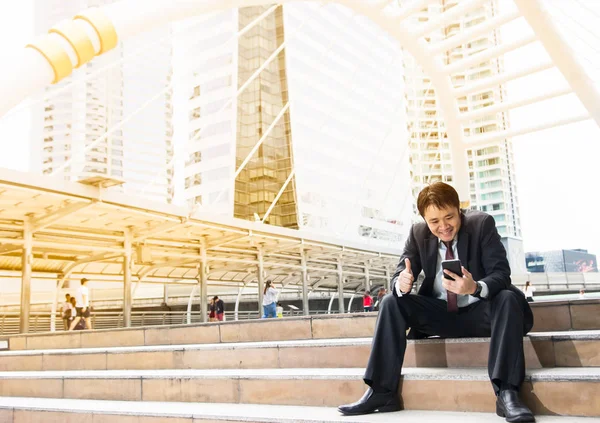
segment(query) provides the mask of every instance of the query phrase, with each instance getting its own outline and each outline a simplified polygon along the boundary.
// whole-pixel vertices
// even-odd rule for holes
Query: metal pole
[[[337,266],[338,268],[338,301],[339,311],[340,313],[344,313],[344,288],[343,286],[344,282],[343,277],[343,273],[342,258],[340,258],[339,257]]]
[[[332,293],[328,307],[328,309],[327,314],[331,314],[331,310],[333,302],[335,298],[335,293],[336,292]]]
[[[353,300],[356,294],[357,293],[353,293],[350,299],[348,304],[347,311],[349,313],[351,312],[351,308]]]
[[[132,292],[131,287],[131,273],[132,251],[132,231],[130,227],[124,231],[124,247],[125,253],[123,257],[123,273],[124,283],[123,306],[124,327],[131,327]]]
[[[262,304],[263,300],[264,282],[264,270],[263,253],[262,248],[259,248],[257,256],[258,260],[258,279],[257,277],[258,283],[258,307],[259,319],[263,315]]]
[[[168,292],[168,285],[166,282],[163,286],[163,302],[166,306],[167,304],[169,299]]]
[[[32,250],[32,241],[31,218],[29,216],[24,220],[23,229],[23,237],[24,239],[22,255],[22,274],[20,316],[19,333],[27,333],[29,330],[29,317],[30,311],[31,289],[32,263],[33,259]]]
[[[234,319],[236,322],[239,318],[239,305],[242,293],[245,286],[245,284],[244,284],[238,288],[238,294],[236,299],[234,315]]]
[[[370,274],[369,267],[370,261],[369,263],[368,261],[364,263],[365,267],[364,271],[365,277],[365,291],[371,291],[371,287]]]
[[[50,331],[55,333],[56,329],[56,316],[58,305],[58,299],[60,288],[63,284],[60,284],[60,277],[59,277],[56,283],[53,295],[53,300],[51,308],[50,323]]]
[[[308,273],[307,264],[306,253],[303,249],[301,252],[302,280],[302,287],[303,309],[303,315],[308,316],[309,314],[309,310],[308,287]]]
[[[208,266],[206,250],[206,239],[202,237],[201,242],[201,250],[200,248],[201,259],[199,276],[200,290],[200,306],[202,318],[202,322],[208,322],[208,293],[207,289],[208,281]]]
[[[188,299],[188,302],[186,316],[186,320],[187,324],[191,324],[191,314],[192,310],[193,298],[196,293],[199,289],[199,284],[196,284],[193,288]]]

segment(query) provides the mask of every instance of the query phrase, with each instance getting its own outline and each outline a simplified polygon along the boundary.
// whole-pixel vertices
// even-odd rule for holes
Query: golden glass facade
[[[288,108],[275,125],[235,181],[234,217],[254,220],[256,215],[262,219],[284,185],[293,167],[290,113]],[[285,53],[284,48],[265,68],[239,96],[237,114],[236,168],[238,168],[269,129],[288,102],[288,94]],[[240,38],[238,46],[238,87],[242,86],[268,59],[284,42],[284,24],[282,7],[278,6],[276,10]],[[292,178],[265,222],[275,225],[291,228],[298,228],[297,206],[295,184],[295,178]],[[242,29],[267,10],[268,6],[243,8],[239,10],[239,29]]]

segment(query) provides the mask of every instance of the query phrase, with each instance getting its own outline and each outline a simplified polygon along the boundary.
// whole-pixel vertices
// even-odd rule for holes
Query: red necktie
[[[457,294],[449,291],[447,291],[447,308],[448,312],[458,312],[457,298]],[[452,241],[443,241],[446,246],[446,252],[445,259],[450,260],[454,259],[454,254],[452,248]]]

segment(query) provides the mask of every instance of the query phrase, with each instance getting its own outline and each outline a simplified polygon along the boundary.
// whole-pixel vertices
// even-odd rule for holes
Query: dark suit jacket
[[[502,290],[509,289],[518,294],[524,313],[524,328],[526,334],[533,325],[533,316],[530,308],[522,292],[511,284],[509,263],[506,256],[506,252],[496,228],[493,217],[485,213],[477,211],[461,212],[461,227],[458,234],[457,252],[462,264],[473,276],[473,280],[485,282],[489,290],[487,299],[490,300]],[[426,223],[422,222],[412,225],[403,253],[393,277],[393,282],[405,268],[404,258],[410,259],[412,273],[416,278],[423,270],[425,278],[418,292],[419,295],[432,296],[438,257],[438,247],[439,239],[431,233]],[[395,288],[392,295],[397,296]]]

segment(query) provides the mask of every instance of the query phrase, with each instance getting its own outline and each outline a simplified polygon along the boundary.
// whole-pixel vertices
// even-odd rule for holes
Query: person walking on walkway
[[[524,289],[524,292],[527,302],[534,302],[533,296],[533,292],[537,289],[531,285],[530,281],[526,281]]]
[[[264,290],[263,295],[263,314],[262,318],[276,318],[276,305],[278,292],[272,285],[272,280],[267,280]]]
[[[77,313],[75,319],[71,323],[69,330],[74,330],[74,329],[82,318],[84,319],[87,329],[92,329],[91,316],[89,305],[89,290],[87,286],[88,278],[82,278],[80,282],[80,286],[76,292],[76,311]]]
[[[216,316],[216,306],[214,298],[212,300],[211,298],[208,305],[209,311],[209,322],[213,322],[217,321]]]
[[[370,294],[370,290],[366,290],[363,296],[363,308],[364,312],[369,312],[373,311],[373,299]]]
[[[62,304],[61,309],[61,317],[63,321],[64,331],[68,331],[70,326],[71,312],[72,305],[71,304],[71,298],[70,294],[67,293],[65,296],[65,302]]]
[[[381,287],[378,292],[377,297],[377,299],[374,305],[374,309],[379,311],[379,307],[383,299],[383,298],[387,293],[386,289],[383,287]]]
[[[213,298],[213,303],[214,301],[215,307],[216,317],[217,321],[223,321],[224,319],[224,302],[219,297],[215,295]]]
[[[368,388],[363,397],[353,404],[339,406],[338,410],[347,416],[400,410],[398,391],[402,366],[408,339],[415,339],[436,335],[447,338],[470,337],[491,337],[488,361],[488,373],[496,398],[496,413],[510,422],[535,422],[532,412],[519,399],[519,390],[525,376],[523,337],[533,327],[533,315],[523,293],[511,284],[509,263],[492,215],[477,211],[464,212],[460,210],[459,196],[451,186],[442,182],[437,182],[424,188],[418,196],[417,207],[424,222],[414,224],[410,230],[400,261],[392,279],[393,292],[382,299],[373,339],[371,352],[363,379]],[[458,258],[462,264],[461,275],[443,269],[441,262]],[[425,276],[417,294],[411,294],[414,281],[423,269]],[[408,338],[406,332],[410,327]]]

